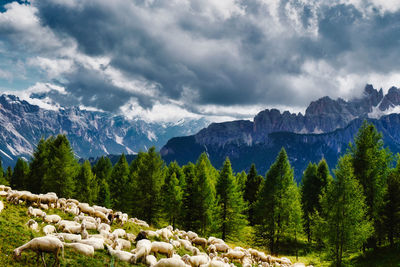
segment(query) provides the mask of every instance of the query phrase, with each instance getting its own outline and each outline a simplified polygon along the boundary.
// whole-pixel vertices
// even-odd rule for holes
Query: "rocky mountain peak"
[[[31,105],[31,104],[24,100],[21,101],[17,96],[11,95],[6,95],[4,94],[0,96],[0,104],[3,109],[11,111],[16,114],[21,113],[30,113],[37,112],[39,111],[39,107],[35,105]]]
[[[379,108],[381,111],[385,111],[396,106],[399,106],[400,104],[400,89],[395,87],[391,87],[388,92],[384,97],[380,105],[379,104]]]

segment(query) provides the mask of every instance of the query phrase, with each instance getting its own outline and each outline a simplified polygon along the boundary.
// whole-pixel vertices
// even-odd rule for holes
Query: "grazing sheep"
[[[163,240],[168,242],[169,240],[173,235],[172,231],[171,231],[167,228],[163,228],[156,231],[156,232]]]
[[[197,233],[191,232],[193,231],[188,231],[187,234],[186,234],[189,239],[192,240],[197,237],[198,237]]]
[[[214,260],[210,260],[208,263],[200,265],[200,267],[229,267],[230,265],[230,264],[223,262],[225,261],[220,260],[212,259]]]
[[[222,240],[222,239],[211,236],[208,238],[208,244],[217,244],[215,243],[225,244],[224,240]]]
[[[242,251],[238,250],[229,250],[227,253],[223,254],[223,256],[229,258],[231,260],[240,260],[242,263],[242,261],[246,254]]]
[[[74,217],[74,221],[79,222],[83,222],[85,220],[87,222],[94,223],[92,224],[97,224],[97,222],[95,218],[90,216],[83,215],[79,215]]]
[[[58,198],[56,194],[52,192],[49,192],[49,193],[42,195],[44,194],[40,194],[38,197],[38,202],[42,204],[50,204],[48,205],[54,204],[56,205]]]
[[[75,226],[76,227],[80,227],[80,224],[74,221],[64,220],[62,220],[60,221],[56,224],[58,228],[58,230],[62,231],[64,228],[69,227]]]
[[[87,256],[94,256],[94,247],[90,245],[79,243],[63,243],[65,247],[70,247],[72,248],[79,253],[84,255]]]
[[[99,232],[103,230],[109,232],[111,231],[111,229],[110,225],[109,225],[105,223],[100,223],[97,228],[97,232],[98,230]]]
[[[58,233],[54,235],[57,237],[59,237],[66,241],[73,242],[77,242],[81,240],[82,240],[82,238],[80,234],[76,234],[62,233]]]
[[[136,236],[135,235],[130,233],[126,233],[127,239],[131,242],[135,242]]]
[[[97,218],[101,219],[101,221],[108,223],[110,223],[109,219],[107,217],[103,212],[98,210],[94,210],[93,216]]]
[[[47,226],[43,227],[43,229],[42,229],[44,234],[47,236],[48,235],[50,235],[57,232],[55,227],[52,225],[45,225]]]
[[[143,240],[139,240],[136,245],[136,249],[132,250],[131,252],[135,254],[136,258],[136,260],[139,260],[146,257],[146,256],[150,254],[152,246],[152,244],[150,240],[146,239],[141,239]]]
[[[173,245],[173,247],[178,248],[180,248],[181,244],[180,242],[176,240],[171,239],[170,238],[169,243]]]
[[[93,215],[95,211],[94,208],[90,207],[89,204],[85,203],[80,203],[79,202],[78,207],[80,210],[82,212],[89,215]]]
[[[214,246],[216,247],[216,251],[219,252],[221,252],[226,253],[230,248],[227,244],[223,243],[215,243]]]
[[[85,222],[82,222],[80,231],[81,233],[82,239],[87,239],[89,238],[89,234],[86,229],[86,225]]]
[[[183,257],[182,255],[182,260],[187,264],[191,265],[193,267],[198,267],[203,264],[207,264],[209,261],[210,260],[208,256],[206,255],[202,255],[190,256],[186,254]]]
[[[59,215],[53,214],[51,215],[47,215],[44,217],[44,221],[47,223],[57,223],[61,221],[62,219]]]
[[[145,221],[137,219],[138,218],[130,218],[128,221],[136,224],[142,227],[150,228],[149,227],[149,226]]]
[[[159,236],[160,235],[156,232],[151,230],[147,230],[143,232],[146,232],[146,236],[150,238],[158,238]]]
[[[126,231],[124,229],[118,228],[119,229],[115,229],[112,233],[113,235],[117,235],[117,237],[126,237]]]
[[[197,237],[193,239],[192,238],[192,243],[196,245],[200,245],[204,250],[207,244],[207,240],[205,238]]]
[[[94,247],[95,250],[103,250],[104,248],[104,239],[100,238],[92,238],[92,237],[88,239],[83,239],[77,242],[84,244],[90,245]]]
[[[217,252],[216,247],[215,245],[211,244],[207,249],[207,251],[209,254],[212,253],[216,253]]]
[[[85,218],[82,222],[82,224],[85,224],[85,228],[88,230],[97,230],[97,225],[96,223],[92,223],[87,221],[86,220]]]
[[[4,208],[4,205],[2,201],[0,199],[0,214]]]
[[[114,241],[114,249],[119,250],[129,250],[131,247],[131,242],[127,240],[118,238]]]
[[[147,257],[146,255],[145,262],[148,266],[154,266],[157,262],[157,261],[156,257],[152,255],[148,255]]]
[[[46,213],[39,209],[35,208],[34,208],[30,206],[27,211],[27,212],[29,216],[40,217],[45,217],[46,215]]]
[[[112,249],[112,247],[108,245],[106,245],[108,251],[110,255],[122,261],[130,263],[134,263],[136,262],[136,258],[135,255],[129,252],[118,250],[116,250]]]
[[[160,259],[155,265],[152,266],[157,267],[185,267],[189,266],[183,260],[176,258],[162,258],[164,259]]]
[[[39,231],[38,224],[37,222],[32,219],[30,219],[26,224],[28,227],[37,232]]]
[[[155,253],[154,254],[158,253],[166,255],[168,258],[172,257],[172,256],[174,252],[173,246],[169,243],[163,242],[155,241],[151,243],[151,252]]]
[[[55,256],[55,261],[54,265],[59,262],[58,256],[60,249],[62,252],[62,256],[64,259],[64,247],[62,242],[58,239],[54,237],[50,236],[46,236],[42,237],[34,238],[25,244],[15,249],[13,252],[16,259],[20,259],[21,255],[22,252],[26,250],[31,250],[37,253],[38,259],[40,255],[43,262],[44,266],[46,266],[44,259],[43,251],[44,252],[53,253]]]
[[[39,207],[44,210],[48,210],[49,208],[50,207],[46,204],[44,204],[40,203]]]

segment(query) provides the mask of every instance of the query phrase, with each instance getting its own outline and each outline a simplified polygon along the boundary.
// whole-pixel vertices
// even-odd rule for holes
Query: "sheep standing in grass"
[[[46,264],[44,260],[44,257],[43,252],[52,253],[55,255],[55,261],[54,265],[59,262],[58,255],[61,249],[62,253],[62,257],[64,257],[64,247],[62,242],[58,239],[54,237],[50,236],[44,236],[46,237],[41,237],[35,238],[23,245],[19,247],[14,250],[14,256],[16,259],[20,259],[21,255],[22,252],[26,250],[31,250],[37,253],[38,257],[40,256],[43,262],[44,266],[46,266]]]
[[[193,267],[198,267],[203,264],[207,264],[209,261],[210,260],[208,256],[201,254],[203,255],[190,256],[186,254],[187,255],[182,256],[182,260],[187,264],[189,264]]]
[[[162,258],[164,259],[160,259],[157,263],[152,266],[156,267],[189,267],[183,260],[176,258]]]
[[[29,207],[27,212],[29,216],[40,217],[45,217],[46,215],[46,213],[39,209],[35,208],[34,208],[30,206],[31,207]]]
[[[205,238],[197,237],[193,239],[192,242],[192,243],[196,245],[200,245],[204,250],[207,244],[207,240]]]
[[[131,252],[135,254],[136,258],[136,260],[140,260],[150,254],[152,246],[152,244],[150,240],[146,239],[142,239],[138,241],[136,245],[136,249],[132,250]]]
[[[169,258],[173,256],[174,250],[173,246],[169,243],[163,242],[154,241],[151,245],[151,252],[155,253],[154,254],[158,253],[166,255]]]
[[[104,248],[104,239],[100,238],[91,238],[87,239],[83,239],[77,242],[84,244],[90,245],[94,247],[95,250],[103,250]]]
[[[55,236],[66,241],[73,242],[77,242],[81,240],[82,240],[82,239],[81,235],[77,234],[61,233],[56,233]]]
[[[46,236],[48,235],[52,235],[50,234],[56,233],[56,228],[52,225],[47,225],[43,228],[43,232]]]
[[[39,227],[37,222],[32,219],[30,219],[26,224],[28,227],[37,232],[39,231],[39,230],[38,226]]]
[[[53,214],[51,215],[46,215],[44,218],[44,222],[49,223],[55,223],[55,224],[61,221],[62,219],[59,215]]]
[[[118,250],[116,250],[112,249],[112,247],[108,245],[106,245],[108,251],[110,255],[122,261],[130,263],[135,263],[136,261],[136,257],[132,253],[124,251]]]
[[[73,248],[73,249],[81,254],[85,255],[86,256],[94,256],[94,247],[90,245],[79,243],[63,243],[65,247],[69,247]]]

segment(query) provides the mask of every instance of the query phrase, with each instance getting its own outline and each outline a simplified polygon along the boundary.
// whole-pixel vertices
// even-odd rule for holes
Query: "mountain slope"
[[[189,161],[195,161],[202,151],[207,152],[214,166],[221,166],[223,161],[227,156],[231,159],[232,165],[235,171],[247,170],[254,161],[261,174],[265,173],[281,148],[285,146],[291,163],[294,168],[296,177],[299,181],[303,172],[309,161],[318,162],[322,157],[326,158],[332,169],[336,164],[337,158],[346,151],[348,143],[352,141],[363,120],[367,119],[374,123],[383,134],[385,143],[393,152],[400,152],[400,114],[384,115],[400,105],[400,90],[394,87],[384,96],[382,90],[378,91],[367,85],[362,98],[349,101],[345,101],[341,99],[335,100],[325,97],[311,103],[307,109],[305,115],[299,114],[291,114],[287,111],[282,113],[276,109],[262,111],[254,117],[254,121],[235,121],[223,123],[213,123],[193,136],[173,138],[161,149],[161,154],[167,162],[176,160],[181,164],[185,164]],[[374,119],[376,112],[377,108],[380,112],[380,117]]]
[[[66,134],[72,146],[78,157],[83,158],[95,157],[107,154],[119,154],[123,153],[134,154],[153,145],[159,148],[171,137],[192,134],[208,124],[205,119],[181,121],[177,123],[150,123],[140,120],[129,120],[122,116],[113,116],[109,113],[83,110],[76,107],[57,110],[46,110],[22,100],[12,95],[1,95],[0,100],[0,156],[3,161],[4,165],[13,165],[18,157],[29,159],[31,153],[42,136],[46,137],[62,133]]]

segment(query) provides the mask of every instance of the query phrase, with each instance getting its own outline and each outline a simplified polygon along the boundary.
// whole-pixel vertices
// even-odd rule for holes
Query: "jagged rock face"
[[[107,154],[133,154],[141,150],[145,150],[154,144],[158,149],[172,137],[193,134],[208,124],[205,119],[184,121],[175,124],[171,123],[162,124],[150,123],[139,120],[129,120],[122,116],[113,116],[108,113],[82,110],[76,107],[56,111],[42,109],[38,107],[11,95],[1,95],[0,100],[0,156],[4,164],[13,166],[17,158],[22,156],[29,159],[34,148],[42,136],[46,137],[62,133],[66,134],[77,156],[82,158],[95,157]]]
[[[324,97],[312,102],[306,110],[305,115],[300,114],[294,114],[287,111],[282,113],[276,109],[267,109],[258,113],[254,118],[254,122],[246,121],[237,121],[211,124],[207,129],[203,129],[199,133],[195,135],[195,139],[199,144],[223,146],[230,143],[246,144],[248,145],[268,142],[268,134],[275,132],[312,133],[318,134],[331,132],[337,129],[345,127],[353,120],[357,118],[367,118],[374,108],[379,106],[380,110],[386,110],[391,107],[400,105],[400,90],[396,88],[390,89],[387,95],[383,96],[383,91],[374,89],[371,85],[367,85],[364,91],[364,95],[360,98],[347,101],[340,99],[334,100],[328,97]]]

